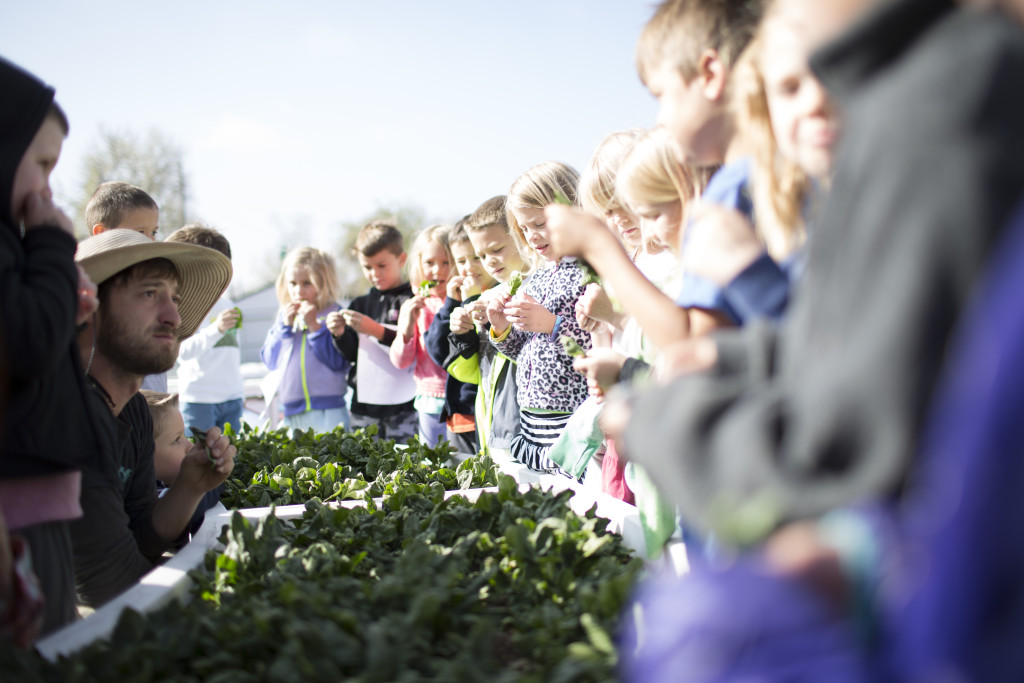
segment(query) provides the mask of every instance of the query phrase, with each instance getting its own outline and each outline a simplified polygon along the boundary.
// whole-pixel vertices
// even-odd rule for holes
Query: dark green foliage
[[[379,497],[403,483],[431,484],[437,482],[447,490],[494,486],[497,482],[497,470],[490,457],[481,455],[469,459],[453,469],[450,462],[450,447],[446,440],[431,448],[413,437],[404,449],[397,447],[394,440],[375,440],[376,426],[348,433],[340,428],[328,433],[316,434],[313,430],[289,432],[286,428],[270,431],[258,431],[246,425],[232,440],[238,449],[234,469],[227,482],[221,501],[228,508],[245,508],[302,503],[315,499],[323,501]]]
[[[570,491],[555,495],[534,488],[522,494],[512,479],[502,475],[498,493],[484,493],[475,504],[458,495],[446,500],[441,485],[403,484],[376,509],[335,509],[311,501],[301,519],[290,522],[270,517],[255,524],[236,514],[222,537],[224,552],[208,552],[204,568],[193,572],[195,598],[189,608],[174,604],[146,618],[130,611],[124,615],[109,642],[97,643],[53,666],[14,651],[0,654],[0,668],[26,681],[343,681],[614,681],[617,655],[613,642],[617,621],[642,565],[591,511],[579,517],[566,504]]]

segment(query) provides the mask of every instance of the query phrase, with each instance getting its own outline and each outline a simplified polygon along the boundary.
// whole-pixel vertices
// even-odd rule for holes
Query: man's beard
[[[108,311],[98,326],[97,335],[97,350],[116,366],[127,373],[142,376],[166,372],[173,367],[177,359],[179,347],[176,328],[172,326],[161,326],[140,332]],[[151,336],[162,331],[175,335],[175,344],[168,346],[156,346],[156,340]]]

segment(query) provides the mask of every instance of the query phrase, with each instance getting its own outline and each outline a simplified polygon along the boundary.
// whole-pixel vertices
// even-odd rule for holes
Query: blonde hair
[[[164,429],[168,418],[171,414],[171,411],[179,411],[179,395],[176,393],[171,393],[149,390],[140,390],[145,398],[151,414],[154,426],[154,437],[158,436]]]
[[[762,39],[759,32],[739,61],[734,79],[733,106],[740,138],[753,163],[752,192],[756,233],[771,257],[776,260],[782,260],[803,244],[806,238],[806,228],[803,211],[811,186],[811,179],[796,163],[781,156],[773,130],[763,76],[760,66]]]
[[[603,219],[610,212],[623,208],[615,192],[617,173],[623,161],[635,143],[645,133],[642,129],[635,128],[612,133],[605,137],[595,150],[590,160],[579,179],[579,204],[584,210]]]
[[[732,67],[756,30],[763,11],[763,0],[665,0],[656,9],[654,14],[643,29],[637,43],[636,58],[637,72],[646,86],[650,72],[667,63],[679,70],[687,83],[697,75],[700,56],[706,50],[711,49],[717,52],[720,60],[728,67]]]
[[[279,302],[283,308],[290,303],[290,299],[286,277],[287,269],[295,267],[302,267],[308,271],[310,279],[317,289],[315,305],[318,311],[323,310],[338,299],[340,289],[334,260],[329,254],[313,247],[298,247],[287,254],[276,282],[276,290]]]
[[[579,173],[569,165],[555,161],[547,161],[534,166],[517,178],[512,185],[506,198],[506,218],[510,232],[521,254],[530,254],[532,260],[534,253],[527,243],[522,229],[513,213],[511,208],[543,209],[557,201],[556,197],[559,193],[572,204],[576,204]]]
[[[415,238],[409,253],[409,268],[410,282],[415,291],[425,279],[422,263],[422,254],[430,243],[435,243],[441,245],[447,254],[450,263],[452,259],[448,238],[452,226],[445,224],[436,224],[424,228]]]
[[[616,186],[616,194],[622,204],[635,212],[634,207],[641,204],[656,204],[678,201],[682,202],[684,222],[689,204],[696,198],[706,185],[715,168],[696,168],[681,164],[677,160],[671,139],[666,129],[659,127],[648,131],[638,139],[619,167]]]

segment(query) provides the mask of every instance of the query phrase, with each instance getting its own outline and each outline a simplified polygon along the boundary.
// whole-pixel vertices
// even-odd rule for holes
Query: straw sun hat
[[[181,301],[178,311],[181,319],[178,335],[179,340],[190,337],[203,322],[206,315],[229,285],[232,275],[231,260],[213,249],[187,243],[153,242],[141,233],[127,229],[114,229],[89,238],[79,243],[75,258],[93,281],[98,285],[126,268],[149,259],[164,258],[173,263],[180,277],[179,290]]]

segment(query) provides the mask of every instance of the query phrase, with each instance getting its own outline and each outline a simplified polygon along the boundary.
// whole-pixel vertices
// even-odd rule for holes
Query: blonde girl
[[[449,225],[438,224],[427,227],[417,235],[410,251],[409,264],[410,281],[414,290],[414,296],[403,303],[399,313],[398,332],[390,348],[390,358],[395,367],[402,369],[414,365],[414,377],[416,384],[416,394],[414,402],[418,417],[420,439],[429,445],[434,445],[447,437],[443,413],[447,373],[429,355],[424,337],[433,319],[445,301],[447,282],[451,272],[452,259],[448,241]]]
[[[766,251],[776,262],[785,262],[802,247],[807,235],[807,218],[818,191],[827,188],[833,163],[834,147],[838,137],[839,123],[835,108],[824,88],[810,70],[807,50],[781,2],[771,4],[757,34],[738,63],[735,76],[734,107],[743,147],[751,156],[753,163],[753,200],[756,232]]]
[[[558,162],[545,162],[530,169],[513,183],[505,203],[510,232],[526,253],[532,254],[538,268],[513,297],[507,292],[490,300],[486,313],[491,324],[490,339],[499,352],[516,361],[517,395],[520,407],[520,433],[512,439],[512,456],[529,467],[540,470],[558,470],[557,466],[546,455],[571,415],[587,397],[586,380],[572,368],[572,360],[559,340],[566,336],[584,349],[590,348],[590,336],[580,328],[575,316],[575,305],[584,291],[583,274],[576,259],[563,256],[550,241],[543,209],[562,198],[575,203],[579,175],[573,168]]]
[[[281,308],[274,324],[268,332],[260,356],[267,368],[278,373],[279,381],[277,392],[283,407],[284,423],[290,427],[327,432],[339,425],[349,428],[349,415],[345,400],[346,387],[345,380],[350,364],[333,345],[331,333],[325,325],[326,315],[341,308],[336,302],[339,292],[338,280],[333,258],[321,250],[311,247],[301,247],[290,252],[286,257],[276,283],[277,293]]]

